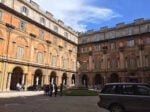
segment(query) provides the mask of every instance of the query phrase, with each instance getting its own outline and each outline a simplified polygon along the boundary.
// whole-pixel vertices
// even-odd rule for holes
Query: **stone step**
[[[8,92],[0,92],[0,98],[6,98],[19,97],[28,96],[32,96],[41,95],[45,93],[42,91],[10,91]]]

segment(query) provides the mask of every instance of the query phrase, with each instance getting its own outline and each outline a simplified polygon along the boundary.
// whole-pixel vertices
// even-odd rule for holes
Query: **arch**
[[[18,66],[14,68],[12,72],[10,86],[10,90],[17,90],[16,86],[17,84],[18,83],[22,85],[23,75],[23,69],[20,67]]]
[[[55,71],[52,71],[50,75],[50,79],[49,80],[51,84],[57,83],[56,82],[57,76]]]
[[[65,73],[63,73],[62,78],[62,83],[63,85],[67,85],[67,74]]]
[[[75,75],[76,74],[72,74],[71,81],[71,82],[74,86],[76,80]]]
[[[100,85],[104,82],[102,82],[102,78],[100,74],[96,74],[94,78],[94,84],[96,85]]]
[[[3,38],[4,39],[2,31],[0,29],[0,38]]]
[[[119,78],[118,74],[114,73],[112,75],[111,73],[110,80],[111,83],[115,82],[119,82]]]
[[[21,45],[26,46],[28,46],[28,42],[26,38],[23,36],[18,36],[13,40],[16,42]]]
[[[83,86],[87,87],[88,85],[88,78],[86,74],[85,73],[82,77],[82,81],[81,81]]]
[[[55,56],[57,56],[58,52],[57,53],[57,49],[53,49],[52,55]]]
[[[37,49],[40,51],[44,51],[46,47],[45,46],[44,44],[40,43],[37,45]]]
[[[35,72],[34,76],[34,80],[33,85],[36,86],[41,86],[42,84],[42,74],[43,74],[41,69],[37,69]]]

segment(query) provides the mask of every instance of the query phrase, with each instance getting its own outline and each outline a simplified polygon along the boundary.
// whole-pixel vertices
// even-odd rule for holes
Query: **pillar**
[[[11,90],[10,89],[11,77],[12,73],[10,71],[8,74],[7,87],[7,91]]]

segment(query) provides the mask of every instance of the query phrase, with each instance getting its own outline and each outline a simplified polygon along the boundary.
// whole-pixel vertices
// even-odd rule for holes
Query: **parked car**
[[[106,84],[102,90],[99,95],[100,101],[99,99],[98,106],[101,107],[105,108],[109,110],[111,111],[109,112],[123,112],[127,111],[136,112],[150,112],[150,86],[146,84],[140,83],[108,83],[110,84]]]

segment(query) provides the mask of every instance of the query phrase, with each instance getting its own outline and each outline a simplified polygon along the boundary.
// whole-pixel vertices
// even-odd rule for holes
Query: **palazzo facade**
[[[38,4],[37,4],[31,0],[0,0],[0,91],[7,91],[16,89],[16,84],[19,83],[27,88],[32,85],[43,86],[44,84],[55,83],[59,86],[61,82],[62,83],[67,86],[74,86],[76,81],[76,71],[77,53],[78,35],[72,28],[67,26],[60,20],[56,20],[50,12],[41,10]]]
[[[98,31],[88,31],[79,35],[78,59],[80,66],[79,70],[78,71],[80,79],[79,81],[80,85],[80,86],[93,87],[98,87],[102,86],[106,83],[111,82],[136,82],[149,83],[150,85],[150,20],[144,20],[142,17],[141,19],[137,19],[132,23],[128,24],[122,23],[117,24],[116,26],[112,28],[104,27],[102,28]]]

